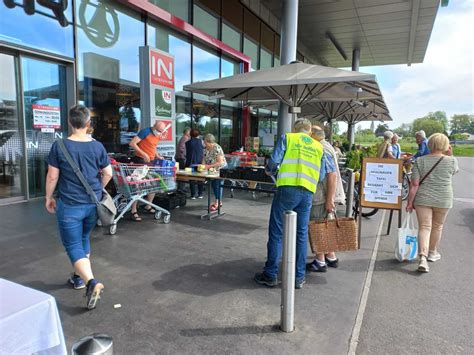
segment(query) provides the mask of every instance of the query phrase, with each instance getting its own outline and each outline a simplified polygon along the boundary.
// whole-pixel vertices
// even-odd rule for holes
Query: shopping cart
[[[163,215],[163,223],[169,223],[171,216],[169,211],[158,206],[150,202],[142,197],[152,193],[167,193],[176,189],[176,170],[175,166],[152,166],[136,164],[128,164],[113,162],[112,166],[113,170],[113,180],[117,190],[117,194],[114,199],[118,215],[115,219],[109,230],[110,234],[115,234],[117,229],[117,222],[130,210],[133,203],[139,201],[152,207],[156,210],[154,217],[157,221]]]

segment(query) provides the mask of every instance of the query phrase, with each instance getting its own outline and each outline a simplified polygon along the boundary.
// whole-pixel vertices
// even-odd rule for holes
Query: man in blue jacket
[[[426,155],[430,153],[428,146],[428,141],[426,137],[426,133],[422,130],[421,130],[415,133],[416,142],[418,145],[418,150],[416,154],[412,157],[412,160],[416,160],[419,157]]]

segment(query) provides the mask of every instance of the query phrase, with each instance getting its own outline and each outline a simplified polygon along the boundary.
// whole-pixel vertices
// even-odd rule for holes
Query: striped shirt
[[[445,156],[444,158],[435,168],[419,187],[414,200],[414,206],[419,205],[440,208],[452,208],[453,202],[452,176],[458,171],[458,163],[455,157],[449,156]],[[412,180],[421,180],[430,170],[433,166],[441,158],[438,156],[425,155],[417,159],[414,165],[413,170]]]

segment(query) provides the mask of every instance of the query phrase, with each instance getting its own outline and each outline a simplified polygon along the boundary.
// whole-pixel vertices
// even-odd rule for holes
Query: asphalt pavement
[[[69,272],[68,260],[60,243],[54,217],[45,212],[42,200],[0,207],[1,224],[0,237],[0,277],[49,293],[56,298],[68,348],[81,337],[96,332],[107,333],[114,338],[114,354],[328,354],[332,355],[363,354],[474,354],[473,335],[473,272],[474,184],[474,159],[459,158],[461,171],[455,178],[455,205],[448,218],[440,249],[443,259],[431,265],[431,273],[419,275],[416,271],[416,262],[400,264],[394,261],[395,223],[390,236],[384,235],[388,214],[381,211],[363,222],[361,250],[340,254],[340,267],[323,274],[309,274],[304,289],[296,291],[295,316],[296,330],[288,335],[279,331],[281,289],[258,286],[252,279],[255,272],[261,270],[265,260],[269,213],[271,198],[262,193],[254,200],[249,193],[239,192],[233,200],[226,195],[224,205],[225,217],[211,221],[203,221],[198,217],[204,210],[204,200],[189,201],[187,207],[172,211],[171,224],[165,225],[147,215],[141,224],[129,220],[119,221],[117,235],[111,237],[98,228],[92,236],[92,258],[95,275],[106,285],[104,296],[96,311],[85,311],[83,292],[72,290],[65,282]]]

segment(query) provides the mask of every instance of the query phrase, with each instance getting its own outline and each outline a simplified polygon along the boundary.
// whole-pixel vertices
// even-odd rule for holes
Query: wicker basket
[[[326,253],[340,251],[349,251],[358,249],[357,224],[354,218],[346,217],[340,218],[336,217],[332,220],[325,219],[323,222],[310,221],[309,226],[309,235],[310,245],[313,253]]]

